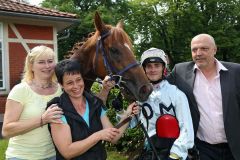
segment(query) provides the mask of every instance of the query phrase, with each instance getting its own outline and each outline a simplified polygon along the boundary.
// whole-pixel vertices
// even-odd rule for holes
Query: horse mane
[[[85,44],[87,40],[88,42],[88,39],[92,37],[95,33],[96,32],[92,32],[88,34],[87,38],[85,37],[83,37],[83,41],[79,42],[76,42],[72,48],[72,50],[67,52],[64,56],[64,59],[68,59],[76,52],[80,50],[84,43]]]
[[[81,42],[79,42],[75,43],[71,51],[68,51],[66,55],[64,55],[64,59],[69,58],[74,54],[77,53],[82,53],[80,52],[84,49],[90,48],[95,45],[96,45],[99,35],[100,37],[100,32],[97,30],[98,31],[89,33],[87,38],[83,38],[85,39]],[[130,38],[127,34],[123,29],[118,27],[114,27],[110,25],[106,25],[106,29],[111,31],[111,35],[107,38],[106,44],[109,46],[111,46],[114,41],[117,41],[123,44],[127,44],[130,48],[131,50],[133,49],[132,42]]]

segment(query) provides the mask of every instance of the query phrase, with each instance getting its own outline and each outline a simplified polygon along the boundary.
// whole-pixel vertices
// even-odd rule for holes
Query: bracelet
[[[43,127],[44,124],[43,123],[42,115],[41,114],[40,123],[40,127]]]

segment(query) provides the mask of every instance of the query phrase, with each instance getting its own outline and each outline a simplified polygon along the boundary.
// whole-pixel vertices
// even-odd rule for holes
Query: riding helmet
[[[167,60],[165,52],[163,50],[155,48],[151,48],[143,52],[143,53],[141,57],[141,64],[143,67],[148,63],[163,63],[166,67],[167,63]]]

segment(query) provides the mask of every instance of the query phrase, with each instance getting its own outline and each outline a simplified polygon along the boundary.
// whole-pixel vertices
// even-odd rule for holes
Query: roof
[[[34,16],[38,16],[39,19],[39,16],[44,19],[49,18],[52,20],[52,19],[57,18],[64,19],[72,21],[78,21],[77,19],[77,15],[75,14],[68,13],[46,8],[36,6],[28,4],[22,2],[18,2],[13,0],[0,0],[0,12],[1,14],[5,14],[8,16],[14,16],[29,17],[33,18]]]

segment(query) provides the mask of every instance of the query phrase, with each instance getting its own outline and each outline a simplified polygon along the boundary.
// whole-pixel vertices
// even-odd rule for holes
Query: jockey
[[[177,88],[176,86],[169,84],[164,75],[164,70],[167,66],[167,62],[166,55],[163,50],[155,48],[151,48],[142,53],[141,59],[141,64],[144,70],[146,75],[153,86],[153,91],[146,102],[141,102],[142,110],[140,114],[139,119],[143,124],[158,153],[159,157],[163,160],[172,160],[174,159],[183,160],[187,159],[188,149],[192,148],[194,144],[194,134],[191,116],[189,107],[187,99],[184,93]],[[149,159],[149,154],[152,150],[150,143],[146,139],[144,146],[144,151],[138,159],[145,160]],[[166,115],[173,117],[177,125],[175,127],[169,120],[168,122],[169,117],[162,117]],[[157,125],[162,126],[158,129],[155,129]],[[156,133],[159,131],[161,133]]]

